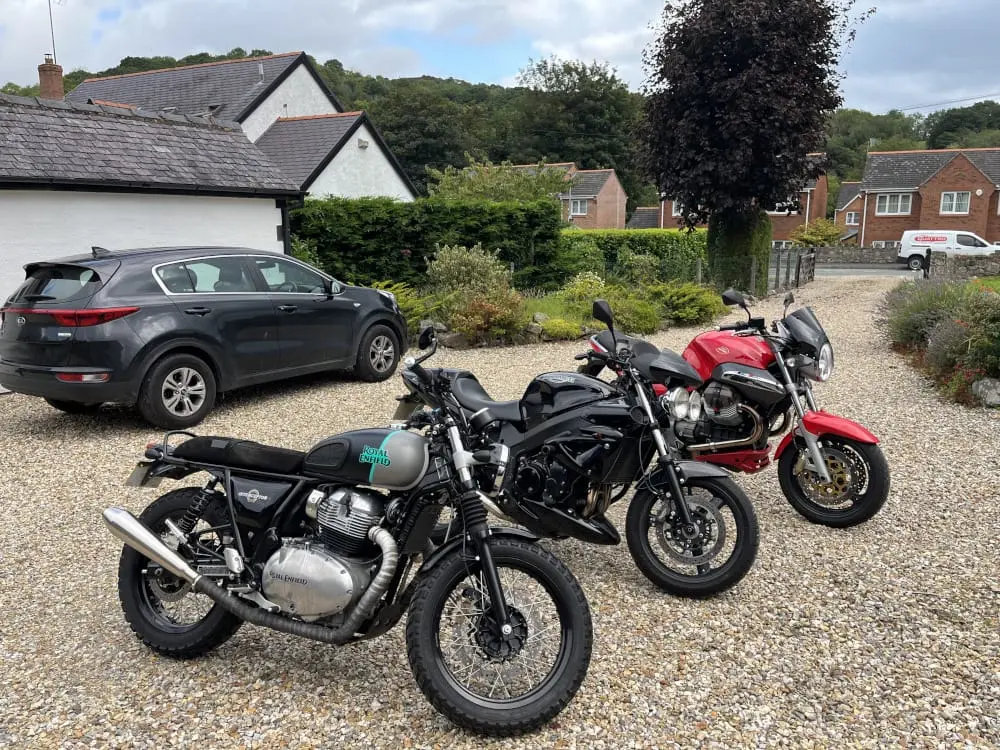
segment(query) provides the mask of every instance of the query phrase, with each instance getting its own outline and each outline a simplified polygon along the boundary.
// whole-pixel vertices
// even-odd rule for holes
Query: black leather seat
[[[459,404],[465,409],[473,413],[487,408],[496,419],[506,422],[521,422],[522,416],[519,401],[495,401],[489,395],[471,372],[459,372],[452,380],[451,390]]]
[[[204,436],[189,439],[173,449],[172,456],[189,461],[280,474],[296,474],[301,470],[305,453],[293,450],[265,445],[251,441],[224,437]]]

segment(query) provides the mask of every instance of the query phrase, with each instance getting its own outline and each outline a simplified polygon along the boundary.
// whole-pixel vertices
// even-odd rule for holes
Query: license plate
[[[126,481],[124,486],[133,487],[158,487],[162,480],[162,477],[150,477],[149,473],[153,466],[153,463],[138,463]]]

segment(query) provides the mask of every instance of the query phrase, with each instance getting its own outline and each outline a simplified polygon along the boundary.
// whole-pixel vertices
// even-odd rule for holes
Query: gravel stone
[[[873,307],[893,280],[840,278],[818,281],[796,292],[801,303],[812,306],[829,331],[837,356],[837,372],[816,394],[824,408],[864,423],[880,437],[893,472],[891,500],[877,518],[843,532],[810,525],[780,495],[775,469],[738,480],[754,502],[763,528],[757,565],[736,589],[707,602],[671,598],[645,581],[623,547],[598,547],[570,541],[546,542],[579,575],[593,610],[597,638],[589,675],[575,701],[556,720],[532,736],[504,741],[484,740],[455,729],[425,701],[408,672],[401,627],[374,641],[342,650],[249,626],[206,658],[179,663],[155,656],[133,637],[122,617],[114,584],[120,546],[104,529],[99,512],[116,503],[137,513],[168,487],[134,491],[122,486],[147,441],[160,436],[128,408],[108,407],[95,418],[64,415],[37,399],[16,395],[0,398],[0,508],[0,748],[141,748],[187,747],[504,748],[1000,747],[1000,507],[1000,413],[940,401],[931,384],[891,352],[873,325]],[[250,389],[226,396],[198,432],[243,437],[302,450],[336,431],[389,423],[401,386],[397,378],[373,385],[326,375],[289,383]],[[573,368],[584,342],[469,351],[440,350],[432,364],[473,369],[496,399],[518,398],[535,373]],[[651,339],[680,351],[698,329],[674,328]],[[758,304],[756,314],[780,315],[779,297]],[[610,515],[622,528],[626,506],[619,502]]]

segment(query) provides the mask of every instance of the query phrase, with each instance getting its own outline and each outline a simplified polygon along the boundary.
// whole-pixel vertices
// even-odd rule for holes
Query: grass
[[[996,276],[992,277],[984,277],[979,279],[979,283],[983,286],[997,293],[1000,293],[1000,276]]]

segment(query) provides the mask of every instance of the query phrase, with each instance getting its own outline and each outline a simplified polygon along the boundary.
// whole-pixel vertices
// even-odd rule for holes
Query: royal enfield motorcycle
[[[757,473],[777,460],[780,487],[791,505],[810,522],[841,528],[860,524],[876,515],[889,497],[890,471],[876,436],[861,425],[819,409],[811,384],[827,382],[834,372],[834,356],[831,342],[813,311],[807,306],[788,313],[795,296],[787,294],[783,319],[772,321],[769,331],[763,317],[753,317],[744,296],[730,289],[721,296],[727,305],[739,305],[747,314],[748,321],[723,326],[695,337],[682,354],[705,382],[669,402],[678,446],[686,457],[741,472]],[[596,377],[608,364],[607,354],[614,344],[603,332],[590,339],[591,352],[579,371]],[[619,336],[617,344],[648,354],[660,351],[649,342]],[[773,450],[770,440],[784,434]]]
[[[420,348],[430,350],[418,359],[409,358],[401,375],[409,393],[401,397],[396,417],[414,419],[424,412],[433,414],[451,403],[461,418],[454,428],[456,445],[460,440],[473,454],[497,451],[493,459],[470,468],[470,474],[494,514],[544,537],[577,539],[596,544],[619,544],[621,535],[605,514],[610,506],[636,488],[627,513],[626,534],[629,551],[642,573],[660,588],[677,595],[702,598],[726,590],[740,581],[753,565],[760,535],[753,505],[725,471],[706,463],[675,460],[661,426],[669,399],[702,382],[697,372],[680,357],[664,355],[635,356],[625,347],[594,355],[622,374],[617,385],[576,373],[550,372],[534,378],[519,401],[493,401],[471,371],[422,367],[438,348],[431,328],[421,336]],[[594,317],[606,323],[612,340],[615,336],[612,312],[605,301],[594,304]],[[665,398],[654,398],[650,385],[656,383],[668,389]],[[446,536],[451,529],[443,524],[436,533]]]
[[[159,654],[181,659],[205,654],[231,638],[244,621],[340,647],[387,633],[408,611],[406,650],[417,684],[435,708],[458,725],[482,734],[509,735],[535,729],[559,713],[575,695],[589,667],[593,636],[590,611],[582,589],[568,568],[523,530],[489,527],[483,498],[468,472],[473,468],[496,471],[497,446],[471,453],[463,446],[454,417],[443,408],[409,426],[423,431],[366,428],[329,437],[304,453],[242,440],[169,432],[162,443],[150,444],[127,484],[145,487],[206,472],[207,485],[173,490],[157,499],[137,518],[121,508],[107,508],[103,517],[112,533],[126,544],[119,565],[119,595],[126,619],[138,637]],[[428,539],[445,505],[457,509],[457,534],[437,548]]]

